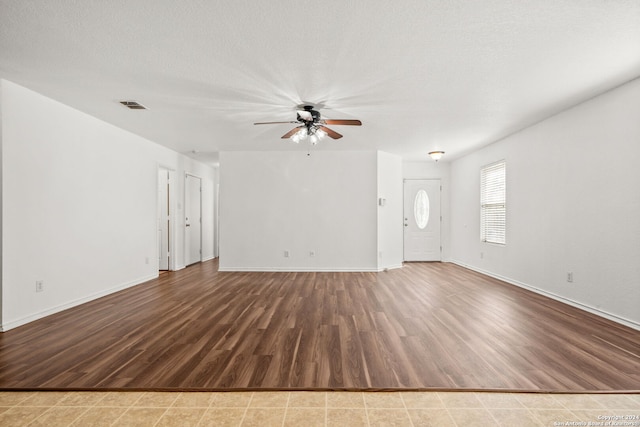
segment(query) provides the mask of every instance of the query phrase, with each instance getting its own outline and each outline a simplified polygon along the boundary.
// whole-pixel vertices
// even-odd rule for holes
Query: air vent
[[[120,101],[120,103],[130,109],[139,110],[143,110],[147,109],[146,107],[135,101]]]

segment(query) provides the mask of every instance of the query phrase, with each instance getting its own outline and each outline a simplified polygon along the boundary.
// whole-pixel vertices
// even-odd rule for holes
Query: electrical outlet
[[[149,264],[149,257],[145,257],[145,264]]]
[[[44,286],[43,281],[39,280],[41,281],[36,281],[36,292],[43,292],[44,290]]]
[[[567,282],[572,283],[573,281],[573,272],[568,272],[567,275]]]
[[[482,252],[480,252],[480,259],[483,259],[484,257],[484,253]]]
[[[290,254],[288,250],[285,250],[284,253],[284,257],[287,258],[291,255]]]

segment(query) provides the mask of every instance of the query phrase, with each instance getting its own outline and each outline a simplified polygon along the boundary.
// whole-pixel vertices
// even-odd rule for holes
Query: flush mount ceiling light
[[[429,152],[428,154],[431,158],[437,162],[437,161],[441,159],[444,154],[444,151],[431,151],[433,152]]]
[[[321,119],[320,113],[313,109],[313,105],[299,105],[297,111],[297,121],[275,122],[268,122],[254,123],[254,125],[263,124],[287,124],[291,123],[300,125],[285,134],[281,138],[285,139],[289,138],[296,143],[303,141],[308,139],[313,146],[327,136],[333,139],[337,139],[342,138],[342,135],[326,127],[325,125],[346,125],[359,126],[363,123],[359,120],[329,119]]]

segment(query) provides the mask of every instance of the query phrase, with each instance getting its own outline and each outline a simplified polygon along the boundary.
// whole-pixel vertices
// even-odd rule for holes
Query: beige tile
[[[394,392],[368,392],[363,394],[365,399],[366,406],[368,409],[375,408],[385,408],[389,409],[394,408],[400,408],[404,409],[405,407],[401,397],[400,393]]]
[[[583,394],[560,394],[555,396],[556,400],[558,400],[562,405],[568,409],[604,409],[604,406],[602,405],[595,399],[591,395]]]
[[[171,407],[179,395],[179,393],[165,392],[147,392],[142,395],[132,406],[137,407],[147,407],[166,408]]]
[[[326,413],[325,408],[287,408],[283,426],[290,427],[296,427],[300,426],[311,427],[325,427],[325,415]]]
[[[591,395],[591,397],[604,407],[608,409],[616,410],[621,409],[631,409],[631,410],[640,408],[640,400],[635,401],[628,395],[606,394],[599,395]]]
[[[412,422],[413,426],[417,427],[446,426],[456,426],[447,409],[431,408],[429,409],[409,409],[408,412]]]
[[[66,426],[71,424],[86,412],[90,408],[84,407],[51,407],[44,413],[30,424],[30,426],[38,427],[39,426],[45,427],[56,426]]]
[[[139,399],[144,395],[144,392],[110,392],[105,395],[100,401],[96,403],[96,406],[102,406],[106,407],[110,406],[117,407],[127,407],[131,406]]]
[[[200,421],[199,426],[206,427],[212,426],[219,427],[235,427],[239,426],[244,416],[245,412],[245,408],[209,408],[205,413]]]
[[[368,409],[367,412],[370,427],[378,426],[393,427],[404,427],[412,425],[408,413],[406,409]]]
[[[496,421],[486,409],[457,409],[449,411],[455,422],[458,426],[471,427],[484,427],[496,425]]]
[[[0,392],[0,406],[13,406],[17,405],[31,396],[34,392]]]
[[[281,426],[283,422],[286,408],[247,408],[243,421],[241,425],[249,427],[252,426],[260,427],[271,426]]]
[[[14,427],[27,425],[34,420],[47,411],[48,407],[25,407],[15,406],[0,415],[0,426],[10,426]]]
[[[63,399],[58,402],[58,406],[93,406],[100,401],[105,397],[107,393],[99,392],[70,392],[65,395]]]
[[[327,408],[365,408],[363,393],[359,392],[331,392],[327,394]]]
[[[555,409],[530,409],[530,411],[534,416],[538,420],[545,426],[552,426],[556,423],[563,423],[572,420],[574,416],[571,411],[564,409],[559,410]]]
[[[444,405],[437,393],[431,392],[401,392],[400,395],[404,402],[407,408],[444,408]]]
[[[525,408],[518,400],[516,394],[506,393],[475,393],[476,396],[487,409],[494,408],[500,408],[504,409],[509,408],[515,409],[516,408]]]
[[[191,408],[195,407],[204,408],[208,408],[213,398],[212,393],[206,392],[186,392],[184,393],[180,393],[176,400],[173,403],[172,407],[182,407]]]
[[[89,409],[72,423],[71,426],[84,427],[105,427],[113,425],[115,421],[125,413],[128,408],[122,407],[94,407]]]
[[[307,407],[326,407],[326,397],[327,393],[323,392],[291,392],[289,395],[288,407],[302,408]]]
[[[250,407],[256,408],[257,407],[272,407],[285,408],[287,405],[289,394],[288,392],[255,392],[252,399],[250,403]]]
[[[518,394],[517,397],[518,401],[525,407],[529,408],[542,409],[565,409],[563,405],[559,401],[555,399],[553,395],[549,394],[528,393],[526,394]]]
[[[154,427],[196,427],[207,410],[206,408],[169,408]]]
[[[163,408],[129,408],[116,422],[117,427],[145,427],[154,426],[157,421],[162,417],[166,410]]]
[[[498,425],[503,426],[536,427],[543,427],[543,424],[527,409],[490,409],[489,411],[493,417],[498,423]]]
[[[210,406],[215,407],[231,407],[246,408],[251,400],[254,392],[219,392],[213,394],[211,400]]]
[[[54,406],[63,399],[66,397],[67,392],[38,392],[33,394],[19,404],[21,406]]]
[[[474,393],[456,392],[439,392],[438,395],[442,401],[446,408],[483,408],[483,405]]]
[[[327,427],[342,427],[346,426],[355,427],[364,427],[368,426],[367,415],[365,409],[341,408],[338,409],[334,408],[328,408],[326,411],[326,423]]]

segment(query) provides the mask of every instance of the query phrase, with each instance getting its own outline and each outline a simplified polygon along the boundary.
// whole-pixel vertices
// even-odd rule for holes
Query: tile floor
[[[189,426],[467,426],[563,426],[578,425],[640,426],[640,394],[609,395],[442,392],[187,392],[0,392],[0,426]]]

